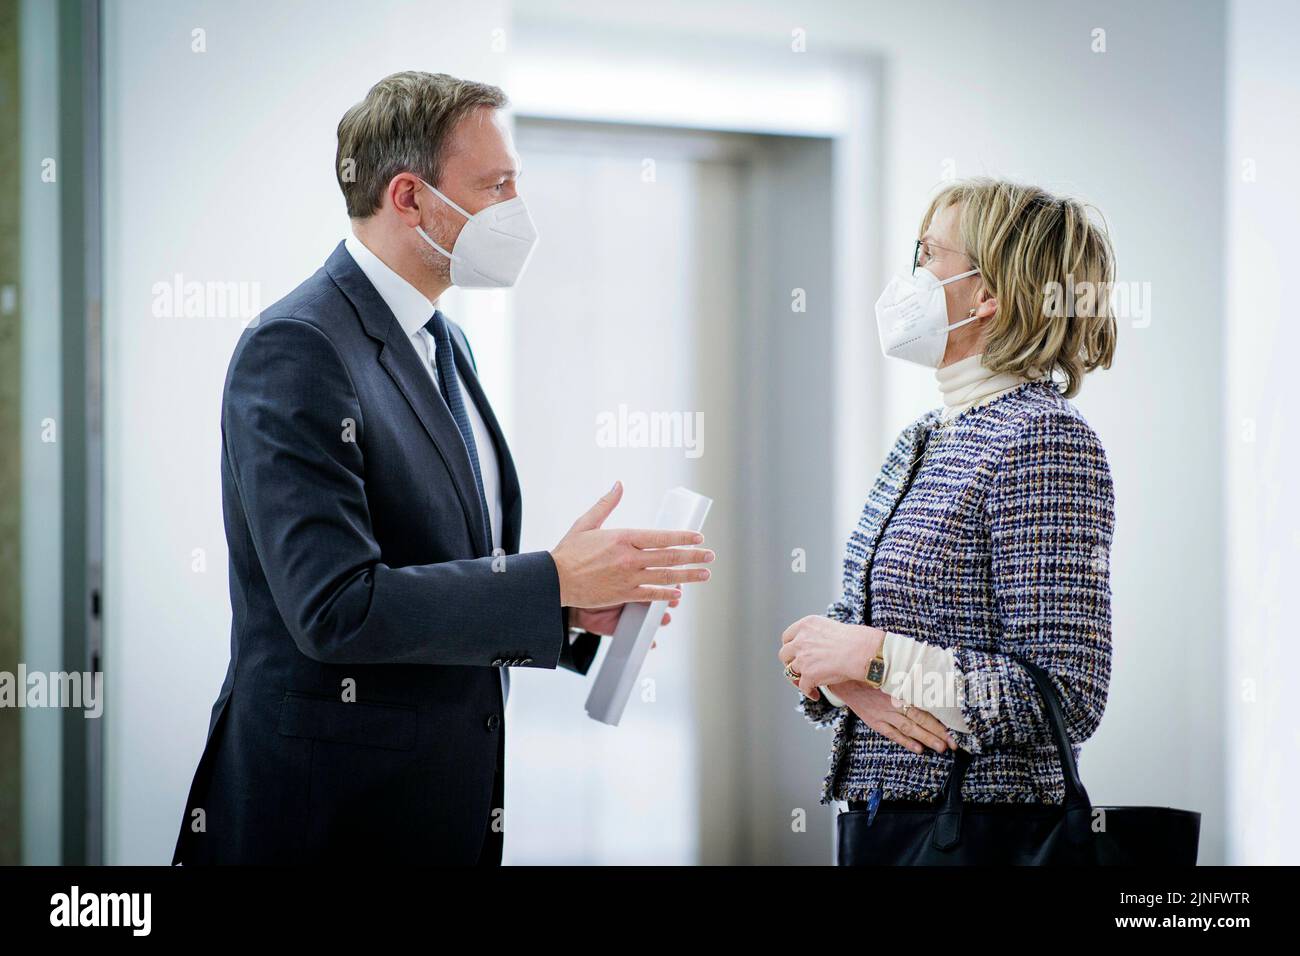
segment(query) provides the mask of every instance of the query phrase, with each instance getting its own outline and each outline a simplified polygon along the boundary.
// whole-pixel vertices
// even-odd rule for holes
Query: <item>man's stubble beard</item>
[[[433,275],[438,282],[449,285],[451,284],[450,270],[450,260],[421,239],[420,244],[420,255],[424,266],[430,269]],[[441,235],[429,232],[433,239],[441,246],[446,249],[452,249],[452,244],[444,241]]]

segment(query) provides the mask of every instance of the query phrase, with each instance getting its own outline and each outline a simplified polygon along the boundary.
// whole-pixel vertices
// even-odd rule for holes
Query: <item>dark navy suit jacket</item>
[[[222,490],[233,616],[230,665],[212,712],[206,744],[192,783],[172,863],[375,862],[472,863],[491,855],[494,811],[501,808],[506,666],[567,667],[585,674],[599,639],[589,634],[570,644],[554,561],[546,551],[519,555],[522,494],[505,438],[477,380],[472,354],[460,328],[452,325],[459,379],[492,434],[500,466],[504,557],[492,558],[467,450],[446,404],[390,309],[340,242],[324,266],[243,332],[229,364],[222,407]]]

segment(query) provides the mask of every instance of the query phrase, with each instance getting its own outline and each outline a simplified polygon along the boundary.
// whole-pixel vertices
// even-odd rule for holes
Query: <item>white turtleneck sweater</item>
[[[955,690],[959,673],[952,650],[887,631],[882,653],[886,666],[886,674],[881,689],[903,703],[929,712],[949,728],[962,732],[970,730],[956,702]],[[937,369],[935,375],[944,403],[941,421],[947,422],[964,411],[992,400],[1028,381],[1026,377],[1009,373],[993,373],[982,364],[983,353],[978,353]],[[843,706],[843,702],[828,694],[828,700],[836,706]]]
[[[988,402],[1008,392],[1030,379],[1023,376],[1010,373],[993,373],[982,364],[983,353],[977,353],[935,370],[935,377],[943,398],[944,408],[940,419],[947,421],[969,408]]]

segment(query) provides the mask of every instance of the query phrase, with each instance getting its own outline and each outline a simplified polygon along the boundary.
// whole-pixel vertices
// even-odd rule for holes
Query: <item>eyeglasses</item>
[[[924,253],[926,264],[934,258],[933,249],[958,255],[967,255],[958,251],[941,246],[929,240],[918,239],[915,243],[912,261],[912,274],[914,275],[917,268],[922,265],[922,254]],[[971,259],[973,266],[975,260]]]

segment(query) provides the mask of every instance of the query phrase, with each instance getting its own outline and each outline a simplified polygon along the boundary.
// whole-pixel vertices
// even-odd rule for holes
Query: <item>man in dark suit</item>
[[[695,532],[602,529],[622,493],[618,483],[549,551],[519,554],[522,494],[506,442],[476,375],[474,359],[462,331],[433,306],[449,285],[509,286],[523,269],[536,236],[514,184],[520,166],[500,111],[506,98],[494,87],[421,72],[386,77],[339,125],[338,174],[354,230],[318,271],[245,330],[230,361],[224,391],[222,481],[233,615],[231,658],[186,805],[173,863],[337,862],[500,863],[503,826],[504,709],[509,666],[568,667],[583,674],[627,601],[678,600],[682,583],[707,579],[711,555]]]

